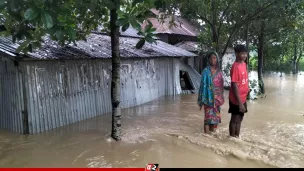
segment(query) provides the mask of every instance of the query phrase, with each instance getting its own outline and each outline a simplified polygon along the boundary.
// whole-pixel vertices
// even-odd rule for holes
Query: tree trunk
[[[236,31],[237,30],[233,30],[230,34],[228,39],[222,52],[220,53],[219,54],[220,62],[220,66],[222,70],[222,63],[224,55],[225,55],[228,48],[229,45],[230,47],[230,44],[231,40],[234,35]]]
[[[295,40],[294,45],[294,54],[292,62],[292,73],[295,74],[297,73],[297,43]]]
[[[249,71],[250,67],[249,57],[250,59],[249,52],[249,35],[248,37],[249,31],[249,24],[246,24],[245,26],[244,35],[244,39],[246,43],[246,47],[248,50],[246,62],[247,66],[247,70]],[[250,93],[247,94],[247,99],[250,99],[251,98]]]
[[[299,70],[299,66],[297,62],[296,64],[296,72],[297,74]]]
[[[300,46],[299,55],[296,62],[296,73],[300,72],[299,71],[299,63],[303,55],[303,47]]]
[[[111,134],[112,138],[116,140],[117,141],[121,140],[121,118],[120,97],[120,61],[119,40],[119,27],[116,23],[118,18],[117,9],[121,8],[120,7],[120,0],[112,0],[112,1],[116,6],[116,8],[111,10],[110,13],[110,19],[111,35],[111,39],[112,61],[112,72],[111,91],[112,113],[112,129]]]
[[[214,44],[215,45],[214,49],[217,53],[219,51],[219,47],[218,36],[220,36],[216,33],[218,33],[216,27],[218,15],[217,17],[216,5],[215,2],[216,4],[216,0],[212,0],[211,2],[212,16],[212,28],[211,26],[212,32],[212,41]]]
[[[247,58],[246,61],[248,70],[249,69],[250,61],[249,63],[250,59],[249,52],[250,54],[249,47],[249,35],[248,37],[249,31],[249,24],[246,24],[245,26],[245,30],[244,39],[246,43],[246,47],[248,50]]]
[[[258,39],[259,43],[258,48],[258,76],[260,91],[263,94],[265,94],[265,91],[263,79],[263,60],[264,44],[264,33],[265,25],[265,21],[262,21],[261,27],[261,31]]]
[[[283,54],[281,56],[279,63],[279,64],[280,77],[282,77],[282,73],[284,70],[284,68],[282,66],[285,54],[285,52],[283,52]]]
[[[223,57],[220,53],[219,56],[219,61],[220,59],[219,64],[219,66],[221,70],[226,69],[224,68],[223,67],[223,59],[224,55]]]
[[[249,37],[248,35],[249,33],[249,23],[246,23],[244,27],[244,38],[243,36],[245,43],[246,41],[246,47],[248,50],[247,57],[246,61],[245,61],[247,65],[247,69],[249,69],[249,63],[250,65],[249,60],[249,39],[248,41]],[[242,0],[241,3],[243,7],[243,15],[246,16],[246,5],[244,1],[245,0]]]

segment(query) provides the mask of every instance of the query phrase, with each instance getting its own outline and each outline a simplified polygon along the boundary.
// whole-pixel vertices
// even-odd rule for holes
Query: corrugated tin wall
[[[29,121],[30,134],[41,132],[72,123],[103,114],[111,112],[110,88],[111,80],[111,60],[77,60],[57,61],[32,61],[22,62],[25,67],[27,86]],[[121,103],[123,108],[130,107],[148,102],[164,95],[171,95],[177,93],[176,87],[180,85],[176,80],[178,72],[176,66],[177,59],[160,58],[158,59],[130,59],[122,61],[121,72]]]
[[[4,58],[0,57],[0,128],[20,133],[23,133],[23,122],[22,118],[23,100],[22,90],[21,75],[18,71],[17,67],[15,66],[13,61],[6,58]]]

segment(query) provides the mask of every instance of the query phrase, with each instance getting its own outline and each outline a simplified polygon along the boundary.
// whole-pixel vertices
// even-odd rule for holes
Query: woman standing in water
[[[221,123],[220,106],[224,104],[224,96],[223,98],[224,86],[223,75],[220,69],[219,64],[218,56],[216,52],[210,52],[207,57],[208,61],[208,65],[203,71],[201,75],[202,76],[198,97],[198,104],[201,111],[203,107],[205,115],[204,120],[204,132],[209,134],[210,132],[214,132],[218,124]]]

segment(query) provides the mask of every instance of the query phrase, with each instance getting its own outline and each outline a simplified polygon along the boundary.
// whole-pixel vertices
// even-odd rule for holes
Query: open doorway
[[[180,70],[180,85],[182,90],[182,94],[192,94],[196,93],[193,91],[195,90],[192,82],[188,72]]]

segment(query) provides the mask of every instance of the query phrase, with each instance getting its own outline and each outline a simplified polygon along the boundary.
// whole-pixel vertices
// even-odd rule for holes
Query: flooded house
[[[163,16],[162,15],[158,10],[152,9],[151,12],[151,16],[147,19],[154,25],[152,26],[156,28],[156,36],[161,40],[165,42],[178,47],[180,46],[184,49],[193,53],[197,54],[197,57],[193,58],[187,58],[183,59],[185,63],[186,63],[191,66],[197,71],[200,73],[201,69],[200,65],[202,65],[201,58],[202,55],[199,55],[198,40],[199,30],[197,26],[192,23],[188,20],[180,16],[175,15],[174,18],[174,23],[172,23],[172,19],[168,17],[164,17],[163,19],[159,19]]]
[[[46,37],[43,46],[39,49],[25,55],[15,52],[19,45],[12,43],[11,38],[3,37],[0,38],[0,94],[0,128],[20,133],[29,134],[33,134],[42,132],[90,118],[109,113],[111,112],[111,102],[110,97],[111,85],[111,45],[109,36],[101,33],[92,33],[87,37],[87,41],[78,41],[77,46],[69,45],[62,47],[55,42]],[[180,94],[184,91],[196,92],[200,81],[200,75],[190,66],[183,62],[182,58],[192,58],[197,55],[159,40],[157,40],[157,44],[150,44],[146,43],[142,49],[136,49],[135,46],[140,38],[135,31],[129,30],[121,34],[120,42],[121,64],[121,104],[122,108],[126,108],[142,104],[156,99],[162,96]],[[183,77],[187,82],[181,82],[180,76],[184,72]]]
[[[186,19],[182,17],[175,15],[174,22],[172,24],[172,19],[168,17],[164,17],[163,19],[159,19],[162,17],[162,13],[155,9],[151,9],[151,14],[148,20],[152,23],[154,28],[156,28],[155,34],[157,38],[165,42],[174,46],[196,54],[196,57],[190,58],[182,58],[183,62],[184,63],[190,66],[196,70],[199,74],[203,68],[203,64],[202,59],[204,54],[200,52],[198,45],[198,39],[199,31],[195,25]],[[183,94],[188,94],[194,92],[188,90],[187,82],[189,82],[187,78],[188,72],[180,72],[180,80],[182,83]],[[145,27],[145,24],[142,26]]]

